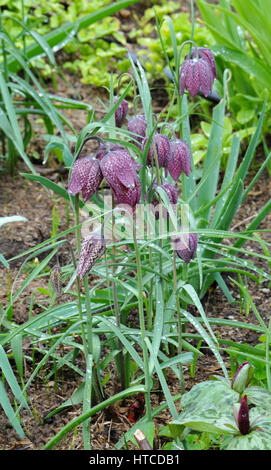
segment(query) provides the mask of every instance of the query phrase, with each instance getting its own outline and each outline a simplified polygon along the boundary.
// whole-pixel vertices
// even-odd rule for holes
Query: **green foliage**
[[[240,126],[244,125],[251,126],[259,114],[259,110],[265,96],[265,89],[269,90],[271,77],[270,68],[271,58],[268,43],[271,21],[270,5],[268,0],[249,0],[245,4],[240,0],[219,0],[219,4],[211,4],[203,0],[197,0],[197,4],[204,22],[215,42],[212,47],[219,65],[220,77],[224,66],[231,68],[232,77],[229,85],[230,107],[232,114],[235,118],[235,125]],[[270,128],[270,119],[266,119],[264,130],[265,134]],[[269,114],[270,104],[268,99],[267,114]]]
[[[270,448],[271,425],[270,405],[271,393],[259,387],[249,387],[245,389],[244,394],[247,394],[248,400],[255,405],[249,412],[249,416],[251,427],[250,433],[243,435],[240,434],[233,416],[233,408],[239,402],[239,394],[233,390],[225,380],[202,382],[192,387],[190,391],[184,394],[181,401],[182,410],[177,420],[172,423],[181,426],[183,425],[189,429],[203,433],[210,433],[216,435],[222,435],[221,448],[227,450],[266,450]],[[190,441],[186,437],[186,442]]]
[[[1,97],[0,106],[2,111],[0,120],[2,152],[5,167],[13,174],[17,164],[18,155],[22,158],[32,173],[36,172],[34,167],[27,153],[27,148],[34,132],[32,116],[41,117],[48,135],[52,135],[56,130],[60,133],[63,145],[66,149],[70,138],[66,132],[66,127],[74,133],[74,128],[59,110],[63,108],[92,110],[91,106],[72,99],[49,94],[42,82],[37,76],[37,69],[33,69],[33,62],[42,55],[47,57],[50,65],[50,76],[56,67],[54,53],[72,40],[76,32],[81,32],[90,25],[104,19],[109,15],[134,2],[130,0],[124,0],[87,14],[83,11],[79,18],[52,31],[48,29],[48,33],[42,36],[29,24],[27,15],[28,11],[33,13],[35,18],[35,9],[31,3],[25,6],[23,1],[18,8],[18,1],[10,5],[15,16],[11,16],[1,12],[0,34],[2,49],[2,61],[0,65],[0,89]],[[42,10],[37,17],[37,25],[47,17]],[[59,8],[64,10],[64,4],[57,3],[57,15]],[[14,23],[18,25],[19,31],[13,28]],[[78,2],[74,7],[79,8],[82,2]],[[22,77],[17,73],[22,69]],[[49,6],[44,2],[45,9]],[[16,15],[20,15],[20,22]],[[86,1],[85,6],[90,4]],[[55,11],[53,7],[51,11]]]
[[[189,14],[183,12],[173,13],[179,9],[179,3],[175,1],[163,1],[161,6],[157,6],[146,9],[142,17],[138,18],[139,26],[137,30],[131,32],[130,36],[136,38],[140,47],[138,53],[142,63],[146,68],[149,73],[149,78],[158,77],[164,77],[163,71],[165,64],[163,60],[163,52],[161,43],[158,38],[155,23],[155,14],[161,20],[169,15],[176,35],[176,40],[178,47],[185,41],[191,39],[191,19]],[[194,39],[198,46],[210,46],[213,42],[212,35],[199,22],[195,22],[195,35]],[[174,63],[174,53],[171,38],[170,30],[167,22],[165,20],[161,27],[161,31],[166,51],[173,66]]]
[[[63,62],[63,68],[80,75],[83,83],[101,86],[110,82],[110,70],[116,73],[128,71],[129,63],[126,55],[126,41],[124,35],[121,31],[121,21],[116,17],[103,17],[100,21],[87,25],[76,34],[78,27],[71,34],[71,38],[67,37],[61,44],[68,58]],[[105,7],[111,7],[112,1],[105,0],[84,1],[80,0],[67,4],[51,0],[38,3],[31,0],[24,4],[25,23],[28,29],[35,32],[35,36],[46,41],[46,35],[61,28],[65,24],[72,24],[100,11]],[[4,28],[19,49],[30,46],[34,39],[28,34],[24,42],[21,32],[21,27],[19,21],[22,21],[22,10],[19,2],[14,0],[6,2],[2,20]],[[52,77],[52,62],[42,57],[38,57],[32,62],[44,77]],[[107,42],[106,38],[110,36],[119,43]],[[118,55],[118,65],[114,64],[114,59]],[[56,45],[54,50],[59,50],[59,45]]]

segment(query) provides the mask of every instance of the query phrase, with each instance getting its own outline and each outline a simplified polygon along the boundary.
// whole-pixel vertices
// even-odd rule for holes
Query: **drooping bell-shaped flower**
[[[180,259],[181,258],[187,265],[193,259],[194,259],[196,252],[198,244],[198,238],[197,234],[188,232],[189,231],[183,231],[181,230],[180,236],[175,236],[171,238],[171,243],[172,241],[173,248]]]
[[[170,182],[166,182],[162,184],[161,184],[160,188],[164,190],[168,197],[169,201],[172,206],[176,205],[178,201],[178,191],[175,185]],[[157,219],[159,218],[160,213],[158,205],[159,203],[158,198],[154,197],[151,202],[154,207],[154,212],[156,220]],[[168,218],[169,215],[167,210],[164,206],[162,202],[161,204],[163,205],[162,209],[162,213],[163,217]],[[152,185],[154,189],[158,187],[157,183],[156,182]]]
[[[184,61],[180,69],[180,93],[182,96],[186,88],[192,96],[195,96],[200,90],[206,98],[210,94],[213,84],[215,77],[214,73],[213,68],[209,60],[207,60],[205,56],[204,57],[197,56],[195,51],[195,56],[191,58],[187,56]]]
[[[242,435],[246,435],[250,432],[250,428],[249,411],[247,400],[247,395],[244,395],[241,400],[239,411],[236,418],[236,416],[235,415],[236,422],[239,430]]]
[[[211,67],[213,73],[214,79],[218,77],[217,76],[216,65],[214,56],[211,50],[207,48],[201,47],[198,48],[196,52],[196,48],[193,47],[191,51],[191,58],[196,58],[198,52],[198,57],[207,61]]]
[[[250,382],[253,376],[254,372],[254,367],[250,363],[246,361],[240,365],[233,376],[231,386],[233,390],[241,394],[242,394]]]
[[[124,149],[119,149],[108,152],[101,161],[100,164],[101,170],[104,177],[112,188],[117,204],[127,204],[134,208],[140,200],[141,192],[141,184],[138,176],[136,172],[136,166],[129,152]]]
[[[168,169],[170,174],[175,181],[178,180],[182,171],[184,172],[186,176],[189,176],[191,172],[191,154],[189,145],[185,141],[181,139],[171,139],[170,142],[170,153],[168,163]]]
[[[128,113],[129,107],[128,102],[124,99],[120,104],[116,110],[115,113],[115,119],[116,127],[121,128],[125,120]],[[114,101],[114,105],[117,101],[117,98],[115,96]]]
[[[170,145],[168,137],[165,135],[156,133],[154,134],[148,150],[147,161],[148,165],[155,165],[155,151],[157,154],[158,162],[160,169],[161,167],[166,168],[167,166],[170,153]],[[148,137],[144,137],[142,144],[142,150],[143,152],[146,145],[148,141]]]
[[[129,119],[127,126],[128,130],[133,134],[133,138],[140,144],[142,144],[143,139],[146,135],[147,124],[146,120],[145,115],[141,114],[136,116]]]
[[[82,194],[84,202],[90,199],[100,186],[103,176],[100,169],[100,165],[98,160],[93,156],[88,156],[86,157],[78,158],[75,162],[72,168],[71,176],[68,188],[68,192],[73,195],[78,194],[82,189]]]
[[[80,253],[78,266],[77,270],[77,274],[82,280],[86,276],[95,263],[104,253],[106,249],[105,241],[102,232],[93,232],[83,240]]]

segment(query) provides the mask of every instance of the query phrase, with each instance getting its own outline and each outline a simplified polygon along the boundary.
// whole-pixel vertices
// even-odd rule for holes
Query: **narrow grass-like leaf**
[[[6,354],[2,346],[0,344],[0,367],[5,377],[5,378],[9,385],[15,397],[18,401],[20,403],[26,408],[30,411],[27,402],[19,385],[17,381],[13,371],[11,367]]]
[[[23,439],[25,436],[24,432],[18,419],[16,415],[15,414],[10,402],[6,391],[2,382],[1,380],[0,383],[0,403],[5,413],[8,418],[10,423],[16,431],[19,437]]]
[[[221,194],[225,190],[232,181],[234,176],[238,158],[240,146],[240,138],[234,135],[232,142],[231,149],[227,164],[226,170],[224,176],[223,181],[220,192]],[[215,227],[222,211],[224,205],[227,198],[227,194],[229,191],[229,189],[226,189],[227,192],[223,194],[222,198],[216,203],[215,211],[212,219],[210,227]]]
[[[199,208],[203,205],[205,205],[214,198],[217,187],[219,173],[220,163],[222,144],[222,137],[223,127],[225,108],[225,101],[223,98],[218,105],[214,109],[213,113],[211,131],[206,157],[204,163],[202,178],[207,177],[204,183],[201,187],[198,193],[198,202],[197,207]],[[210,165],[215,159],[218,159],[216,167],[209,174],[209,169]],[[206,212],[202,214],[203,218],[209,219],[211,208],[209,208]]]
[[[177,419],[178,417],[178,413],[174,403],[174,401],[172,397],[165,378],[160,365],[157,358],[154,353],[152,346],[148,338],[145,338],[146,343],[150,353],[150,356],[154,364],[155,369],[159,378],[160,383],[162,387],[164,395],[166,400],[173,419]]]
[[[207,317],[205,313],[202,305],[197,294],[197,293],[192,285],[188,284],[181,285],[181,289],[184,289],[188,294],[192,300],[194,305],[196,306],[204,322],[206,327],[211,335],[215,343],[217,343],[217,339],[214,334],[210,325]]]
[[[219,352],[217,347],[213,342],[213,341],[206,331],[201,325],[199,321],[195,317],[185,310],[181,309],[182,313],[189,321],[192,326],[194,326],[197,331],[198,331],[202,338],[208,345],[211,350],[215,356],[220,366],[223,371],[225,377],[228,378],[228,373],[222,358]]]
[[[117,328],[113,322],[109,320],[104,317],[100,317],[100,321],[106,325],[120,340],[131,356],[142,370],[144,370],[143,362],[142,360],[134,348],[119,329],[120,328]]]

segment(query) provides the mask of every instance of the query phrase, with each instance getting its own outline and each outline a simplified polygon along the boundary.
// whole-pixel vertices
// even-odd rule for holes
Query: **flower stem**
[[[175,296],[176,308],[177,312],[178,330],[178,354],[180,355],[182,351],[182,320],[181,311],[178,294],[177,291],[177,280],[176,259],[176,250],[173,250],[173,283]],[[181,381],[181,392],[184,393],[185,389],[183,370],[182,364],[180,363],[179,362],[179,366]]]
[[[114,280],[115,272],[115,261],[116,251],[114,241],[115,243],[115,228],[114,201],[114,197],[112,192],[112,209],[113,207],[112,214],[112,239],[113,243],[112,250],[112,260],[113,264],[112,269],[112,288],[114,308],[117,327],[120,329],[121,325],[119,308],[117,296],[117,291],[116,284]],[[123,391],[128,384],[126,384],[125,361],[122,342],[119,339],[118,342],[120,352],[119,354],[121,387]]]
[[[145,394],[146,410],[148,421],[152,421],[152,416],[150,398],[150,385],[149,362],[148,351],[147,346],[145,340],[146,336],[144,314],[143,303],[142,278],[142,274],[140,254],[136,236],[136,232],[135,221],[133,224],[133,235],[136,257],[137,270],[138,292],[139,321],[140,325],[142,346],[143,356],[144,369],[145,379]]]

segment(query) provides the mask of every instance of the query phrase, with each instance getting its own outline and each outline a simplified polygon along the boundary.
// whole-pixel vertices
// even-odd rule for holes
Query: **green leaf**
[[[20,387],[17,381],[13,371],[11,367],[6,354],[2,346],[0,344],[0,367],[5,377],[5,378],[9,385],[15,397],[23,406],[29,410],[29,407]]]
[[[246,435],[240,435],[232,437],[229,441],[228,440],[225,446],[226,450],[239,450],[237,451],[246,450],[270,450],[271,430],[271,421],[269,417],[269,421],[270,431],[268,432],[256,431],[252,431]],[[260,428],[260,422],[259,425]]]
[[[267,390],[261,387],[257,386],[251,386],[246,389],[245,392],[247,394],[248,400],[252,402],[254,405],[259,406],[270,412],[271,408],[271,393]]]
[[[1,263],[7,268],[9,268],[9,264],[3,255],[0,253],[0,263]]]
[[[203,169],[202,180],[205,180],[198,193],[198,208],[207,204],[214,198],[217,188],[219,173],[220,163],[220,159],[222,155],[222,140],[223,126],[225,107],[225,101],[223,98],[215,108],[213,112],[211,132],[206,156]],[[202,217],[208,220],[211,212],[211,207],[202,214]],[[218,159],[215,168],[210,172],[209,170],[210,166],[215,159]]]
[[[24,438],[25,436],[24,432],[18,419],[14,412],[14,411],[11,405],[6,391],[2,382],[1,380],[0,383],[0,403],[5,413],[9,420],[9,421],[16,431],[20,438]]]
[[[270,85],[271,75],[270,69],[260,60],[255,58],[250,57],[247,53],[240,51],[228,48],[224,46],[213,46],[212,49],[216,55],[221,56],[225,61],[235,65],[243,69],[245,73],[256,78],[259,83],[264,87],[268,89]]]
[[[219,381],[205,381],[193,386],[191,390],[183,395],[181,401],[181,407],[182,411],[177,419],[172,423],[181,424],[198,431],[219,433],[223,434],[232,433],[226,425],[230,424],[234,426],[235,424],[232,411],[233,404],[238,402],[239,398],[239,394],[230,388],[230,386]]]

